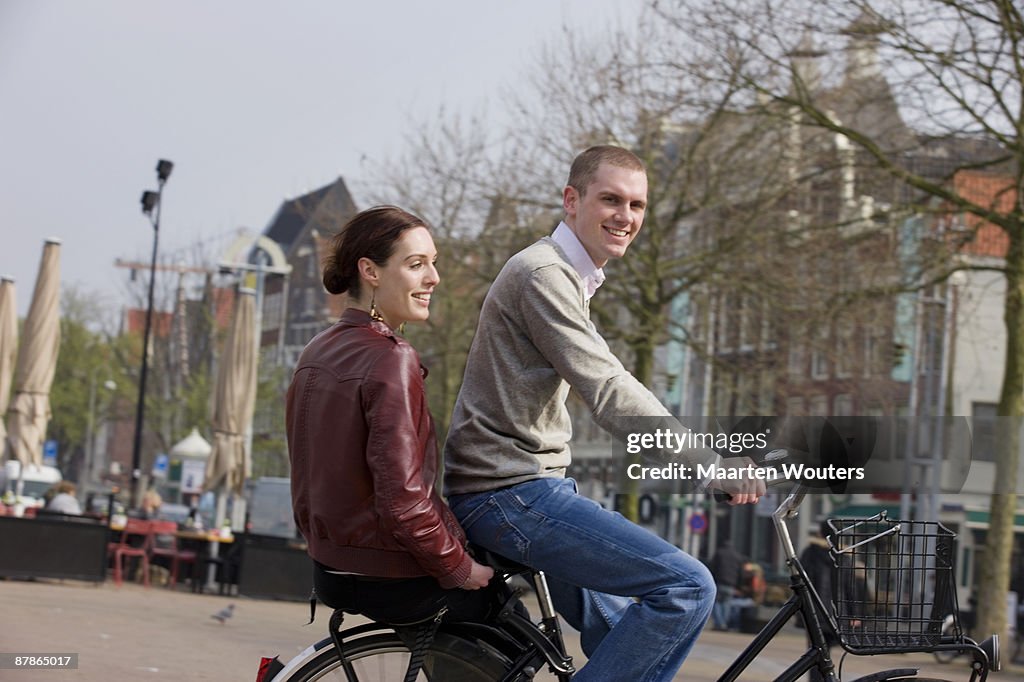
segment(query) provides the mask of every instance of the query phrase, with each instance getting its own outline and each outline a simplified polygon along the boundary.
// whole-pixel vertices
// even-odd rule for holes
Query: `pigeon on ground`
[[[223,625],[228,619],[232,617],[234,608],[234,604],[229,604],[228,606],[216,613],[210,616],[212,619],[216,620]]]

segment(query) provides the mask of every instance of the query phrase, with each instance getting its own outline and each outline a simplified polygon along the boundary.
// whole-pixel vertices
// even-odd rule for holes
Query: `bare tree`
[[[921,268],[922,280],[943,278],[954,267],[999,269],[1006,278],[1005,316],[1007,347],[998,413],[1018,420],[1024,412],[1024,151],[1020,133],[1024,128],[1024,22],[1019,5],[1007,0],[920,0],[913,2],[858,0],[842,3],[811,3],[800,0],[689,0],[656,2],[652,5],[675,29],[677,38],[694,42],[709,55],[707,74],[723,84],[736,84],[745,106],[766,116],[798,117],[801,124],[847,139],[859,168],[873,170],[874,196],[887,196],[891,210],[908,214],[961,213],[976,217],[975,224],[992,224],[1005,234],[1007,246],[1002,266],[979,265],[946,260],[939,269]],[[1009,428],[999,444],[991,518],[980,582],[979,631],[1006,633],[1004,596],[1008,587],[1019,452],[1017,429]],[[1001,202],[982,201],[955,181],[965,171],[998,173],[1008,179]],[[885,178],[897,180],[886,193]],[[898,106],[899,120],[886,113]]]

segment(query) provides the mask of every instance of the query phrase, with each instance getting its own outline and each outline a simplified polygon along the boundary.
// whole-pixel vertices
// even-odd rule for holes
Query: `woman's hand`
[[[480,564],[473,560],[471,566],[471,571],[468,577],[461,587],[461,589],[470,590],[476,590],[486,586],[494,575],[494,571],[491,567]]]

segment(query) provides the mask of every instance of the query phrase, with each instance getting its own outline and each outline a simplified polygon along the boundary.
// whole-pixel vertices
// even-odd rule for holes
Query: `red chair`
[[[127,557],[134,557],[140,559],[144,585],[148,587],[150,583],[149,576],[149,555],[152,533],[152,522],[142,519],[128,518],[125,527],[121,533],[121,541],[114,546],[114,579],[116,584],[120,586],[123,582],[123,560]]]
[[[197,555],[195,551],[178,548],[178,539],[175,534],[178,529],[176,521],[153,521],[152,526],[152,541],[150,555],[152,557],[161,556],[170,558],[170,574],[169,587],[175,587],[178,577],[179,565],[183,563],[191,564],[194,572]]]

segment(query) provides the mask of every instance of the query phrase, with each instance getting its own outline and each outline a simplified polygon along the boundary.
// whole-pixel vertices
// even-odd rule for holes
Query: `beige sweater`
[[[502,269],[485,298],[445,448],[445,495],[451,495],[491,490],[542,477],[563,477],[570,460],[571,421],[565,403],[571,385],[591,410],[595,421],[619,440],[646,418],[670,416],[662,404],[622,366],[591,322],[581,279],[554,240],[547,236],[512,257]],[[686,456],[688,462],[714,460],[715,453],[707,451]]]

